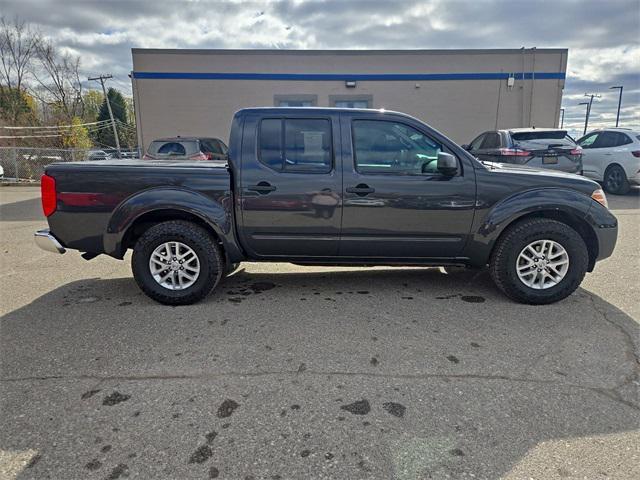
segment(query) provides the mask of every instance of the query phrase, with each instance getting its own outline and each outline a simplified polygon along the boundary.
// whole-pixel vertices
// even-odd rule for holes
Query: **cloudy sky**
[[[472,1],[442,0],[402,1],[350,0],[305,1],[301,0],[271,1],[185,1],[143,0],[132,1],[0,0],[0,12],[7,18],[20,17],[38,28],[63,48],[81,56],[85,74],[112,73],[119,88],[131,92],[127,75],[131,69],[131,47],[171,48],[387,49],[560,47],[569,49],[569,60],[563,105],[566,109],[565,125],[580,131],[584,118],[584,92],[598,93],[603,96],[594,102],[590,126],[614,126],[617,105],[617,91],[609,90],[609,86],[624,85],[621,125],[640,127],[640,0],[478,0]]]

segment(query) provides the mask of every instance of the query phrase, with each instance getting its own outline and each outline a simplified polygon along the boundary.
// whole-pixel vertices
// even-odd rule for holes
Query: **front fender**
[[[474,265],[480,266],[486,264],[495,242],[506,228],[515,221],[528,215],[544,212],[555,212],[570,215],[579,219],[585,219],[593,201],[584,194],[574,190],[561,188],[550,187],[529,190],[517,193],[499,201],[482,212],[482,205],[477,206],[481,209],[476,215],[476,222],[473,229],[471,241],[468,245],[466,254],[471,260]]]
[[[141,216],[155,211],[168,210],[179,210],[196,216],[210,226],[222,241],[226,251],[234,250],[236,245],[234,236],[231,197],[225,197],[219,202],[197,192],[176,187],[159,187],[145,190],[127,198],[116,207],[111,216],[103,240],[105,253],[118,258],[123,258],[125,251],[123,241],[125,235],[128,230]]]

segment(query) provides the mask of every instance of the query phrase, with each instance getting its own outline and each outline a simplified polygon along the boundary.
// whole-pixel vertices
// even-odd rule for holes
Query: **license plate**
[[[543,164],[557,164],[558,162],[558,157],[556,156],[544,156],[542,160],[543,160]]]

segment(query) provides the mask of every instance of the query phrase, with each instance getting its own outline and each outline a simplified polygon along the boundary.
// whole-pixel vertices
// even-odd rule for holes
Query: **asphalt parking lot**
[[[575,294],[555,306],[533,307],[512,303],[499,293],[485,273],[461,270],[382,268],[311,268],[280,264],[245,264],[202,304],[174,308],[157,305],[138,291],[127,263],[100,257],[86,263],[75,251],[61,256],[40,251],[32,242],[33,231],[46,225],[39,206],[39,190],[31,187],[1,187],[0,191],[1,319],[0,340],[0,478],[105,479],[127,478],[334,479],[474,479],[640,478],[639,324],[640,318],[640,191],[608,200],[621,225],[615,256],[598,265]]]

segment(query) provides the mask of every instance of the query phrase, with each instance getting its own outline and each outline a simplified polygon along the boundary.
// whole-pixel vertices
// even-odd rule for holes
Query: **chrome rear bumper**
[[[35,232],[34,237],[36,245],[42,249],[49,252],[63,254],[67,251],[66,250],[53,235],[50,234],[49,229],[46,229]]]

